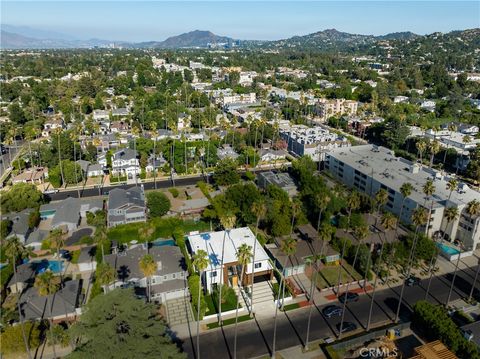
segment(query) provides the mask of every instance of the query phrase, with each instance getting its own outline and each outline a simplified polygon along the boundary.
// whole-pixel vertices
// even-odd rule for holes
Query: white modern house
[[[251,284],[253,279],[255,283],[261,281],[270,280],[273,275],[272,267],[267,254],[261,244],[259,243],[254,234],[248,227],[245,227],[222,231],[192,234],[188,236],[189,249],[192,255],[203,249],[208,255],[208,266],[203,275],[202,281],[207,291],[211,291],[213,287],[219,284],[224,284],[230,286],[237,286],[240,279],[241,269],[237,258],[238,248],[244,243],[251,246],[252,255],[255,247],[255,263],[253,263],[253,258],[247,266],[243,280],[243,285]]]
[[[115,175],[127,176],[129,179],[134,178],[141,173],[139,160],[136,151],[128,148],[124,148],[117,151],[112,155],[112,174]],[[99,163],[106,168],[107,164],[106,156],[101,156],[99,159]]]

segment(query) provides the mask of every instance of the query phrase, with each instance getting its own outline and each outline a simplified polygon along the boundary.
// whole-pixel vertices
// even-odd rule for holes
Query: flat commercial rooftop
[[[433,198],[435,202],[434,207],[444,206],[450,194],[446,187],[450,178],[435,170],[427,166],[421,166],[417,164],[400,157],[395,157],[392,151],[386,148],[373,145],[362,145],[345,148],[338,148],[330,151],[329,155],[370,177],[372,177],[386,186],[398,192],[403,184],[407,182],[412,184],[414,188],[411,195],[408,197],[419,203],[423,202],[425,198],[422,188],[429,178],[434,181],[435,191]],[[459,183],[457,190],[452,193],[450,201],[457,205],[465,205],[474,199],[480,200],[480,193],[470,188],[465,183]]]

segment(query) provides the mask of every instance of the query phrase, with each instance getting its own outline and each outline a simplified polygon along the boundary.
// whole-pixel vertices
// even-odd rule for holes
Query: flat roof
[[[194,253],[201,249],[205,250],[208,255],[209,263],[208,270],[214,270],[220,266],[222,262],[222,246],[223,248],[223,264],[237,262],[237,251],[240,246],[245,243],[252,247],[252,253],[255,246],[255,262],[257,262],[270,259],[261,245],[256,239],[254,233],[247,227],[231,229],[230,230],[197,234],[188,236],[188,240],[190,244],[191,248]],[[251,272],[251,269],[247,269],[247,272]],[[224,237],[226,242],[223,244]],[[253,244],[257,241],[256,246]],[[251,268],[251,264],[247,267]]]
[[[445,205],[450,193],[446,188],[448,182],[451,178],[427,166],[421,166],[403,158],[394,156],[393,151],[383,147],[372,145],[361,145],[359,146],[347,147],[332,149],[327,155],[331,156],[370,177],[372,177],[386,186],[398,192],[403,184],[407,182],[411,183],[413,186],[412,194],[408,197],[419,203],[423,203],[425,197],[422,188],[429,178],[434,181],[435,191],[433,198],[435,202],[434,207],[446,206]],[[456,205],[465,205],[474,199],[480,200],[480,193],[469,188],[465,183],[460,182],[457,190],[452,193],[450,201]],[[417,174],[411,171],[412,166],[419,166]]]

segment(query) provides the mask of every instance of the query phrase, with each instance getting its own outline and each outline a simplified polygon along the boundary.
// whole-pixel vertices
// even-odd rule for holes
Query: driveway
[[[84,228],[78,230],[71,235],[65,242],[65,246],[70,246],[74,245],[78,243],[82,237],[86,236],[90,236],[94,233],[92,228]]]

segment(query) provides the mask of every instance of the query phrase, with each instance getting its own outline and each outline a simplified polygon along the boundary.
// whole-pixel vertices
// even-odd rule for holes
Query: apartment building
[[[320,99],[318,102],[318,113],[320,117],[324,120],[326,120],[331,117],[345,114],[349,115],[353,115],[357,113],[358,107],[358,103],[357,101],[341,99],[334,99],[330,100],[324,99]]]
[[[351,145],[349,141],[344,137],[331,132],[321,127],[310,127],[303,125],[294,125],[287,128],[280,130],[280,137],[287,142],[288,151],[300,157],[306,155],[310,156],[315,161],[324,161],[326,152],[338,147],[347,147]]]
[[[480,201],[480,193],[471,189],[464,183],[460,183],[457,189],[451,192],[447,189],[447,184],[450,178],[435,170],[409,161],[400,157],[395,157],[394,152],[386,148],[373,145],[363,145],[347,148],[337,148],[327,153],[325,167],[335,177],[349,187],[354,188],[361,192],[373,197],[381,188],[388,192],[388,201],[384,208],[399,216],[402,211],[401,221],[405,223],[411,223],[411,217],[416,207],[423,207],[429,209],[432,205],[431,219],[428,228],[422,229],[431,236],[446,233],[446,237],[451,241],[457,240],[462,243],[464,248],[467,252],[477,248],[480,242],[480,235],[478,228],[480,220],[479,216],[471,217],[465,212],[469,202],[475,199]],[[445,209],[452,206],[457,207],[460,215],[458,219],[446,226],[442,221]],[[427,180],[433,180],[435,192],[432,198],[427,198],[422,189]],[[400,189],[404,183],[410,183],[413,187],[412,193],[404,202]]]

